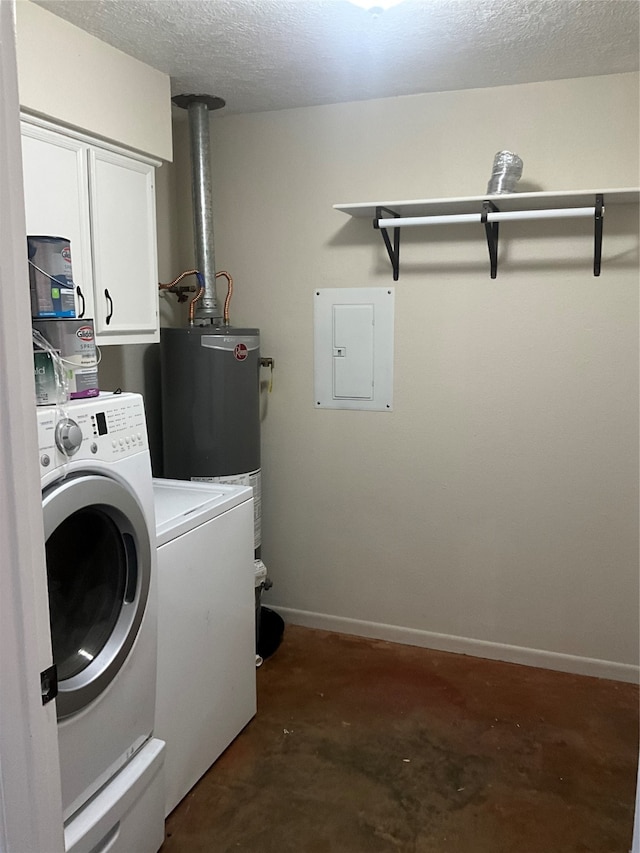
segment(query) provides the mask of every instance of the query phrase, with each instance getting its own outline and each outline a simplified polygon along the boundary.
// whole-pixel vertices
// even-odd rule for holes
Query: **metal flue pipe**
[[[195,311],[195,321],[200,324],[222,325],[223,315],[216,293],[216,276],[214,246],[209,131],[209,111],[223,107],[226,103],[223,99],[205,95],[182,95],[173,98],[173,102],[178,106],[188,110],[190,137],[195,254],[197,267],[204,277],[204,292]]]

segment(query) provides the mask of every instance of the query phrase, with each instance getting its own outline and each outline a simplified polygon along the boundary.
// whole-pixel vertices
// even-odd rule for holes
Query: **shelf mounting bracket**
[[[484,200],[482,206],[481,221],[485,228],[489,252],[491,279],[496,279],[497,275],[498,248],[499,226],[499,222],[488,222],[488,212],[500,212],[495,204],[488,200]]]
[[[604,205],[604,198],[603,194],[596,194],[595,201],[594,226],[594,262],[593,273],[597,278],[600,274],[601,268],[603,225]]]
[[[383,218],[383,211],[392,216],[399,219],[400,214],[390,209],[383,206],[377,206],[375,210],[375,218],[373,221],[373,227],[381,232],[391,263],[393,272],[393,280],[397,281],[399,277],[400,228],[397,227],[393,229],[393,247],[387,229],[379,227],[378,223],[379,219]]]

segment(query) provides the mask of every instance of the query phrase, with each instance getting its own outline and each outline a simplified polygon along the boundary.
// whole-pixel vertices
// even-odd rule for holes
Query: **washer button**
[[[47,454],[43,454],[40,459],[40,462],[43,467],[47,467],[50,463],[50,458]]]
[[[91,452],[94,454],[96,454],[98,450],[98,445],[94,442],[93,442],[90,447]]]

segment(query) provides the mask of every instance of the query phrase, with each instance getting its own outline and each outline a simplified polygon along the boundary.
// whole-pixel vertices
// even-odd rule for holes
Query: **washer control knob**
[[[65,418],[57,423],[55,431],[55,437],[56,445],[63,454],[67,456],[73,456],[79,449],[83,439],[82,431],[76,422],[69,418]]]

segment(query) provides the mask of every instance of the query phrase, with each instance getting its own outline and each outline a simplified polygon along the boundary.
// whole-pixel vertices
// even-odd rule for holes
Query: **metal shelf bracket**
[[[603,226],[604,204],[604,198],[603,194],[596,194],[595,201],[594,226],[594,263],[593,272],[596,277],[600,275],[601,268],[602,246]]]
[[[481,221],[485,228],[488,246],[490,261],[490,269],[491,279],[496,279],[497,275],[498,241],[499,233],[499,222],[488,222],[488,212],[499,212],[499,208],[491,201],[485,199],[482,206]]]
[[[399,227],[393,228],[393,247],[387,229],[379,226],[378,222],[383,216],[383,211],[392,217],[399,218],[400,214],[390,209],[383,206],[377,206],[375,210],[375,218],[373,221],[373,227],[381,232],[391,263],[393,272],[393,280],[398,282],[399,274],[400,231]]]

